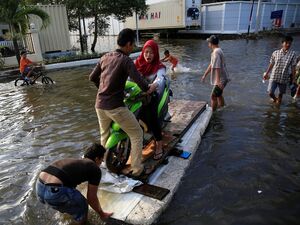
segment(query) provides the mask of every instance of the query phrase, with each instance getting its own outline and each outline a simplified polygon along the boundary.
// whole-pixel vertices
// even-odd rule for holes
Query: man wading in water
[[[290,36],[285,36],[282,41],[282,49],[274,51],[271,57],[269,66],[266,72],[264,73],[263,77],[264,81],[269,79],[269,83],[268,88],[269,95],[274,103],[281,104],[282,98],[286,91],[287,85],[290,81],[290,68],[292,73],[292,82],[295,83],[295,75],[296,59],[296,55],[294,51],[290,50],[291,45],[294,39]],[[275,96],[275,92],[278,87],[279,91],[278,97]],[[268,75],[271,71],[271,76]]]
[[[213,87],[211,94],[211,106],[214,112],[218,107],[223,107],[225,104],[223,95],[223,91],[225,87],[229,80],[227,71],[225,61],[224,55],[222,50],[219,46],[219,39],[215,35],[211,35],[207,40],[208,44],[208,47],[212,50],[211,57],[211,62],[201,79],[203,83],[206,77],[210,72],[211,76],[211,83]]]

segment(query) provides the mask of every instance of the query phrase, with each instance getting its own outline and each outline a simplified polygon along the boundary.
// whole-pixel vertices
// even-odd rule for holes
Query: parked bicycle
[[[20,77],[15,80],[15,86],[33,85],[40,77],[43,84],[49,85],[47,84],[53,84],[53,80],[50,77],[46,76],[46,74],[43,68],[41,67],[36,67],[32,72],[30,78],[31,78],[31,82],[28,80],[24,78],[26,77],[22,74],[20,74]]]

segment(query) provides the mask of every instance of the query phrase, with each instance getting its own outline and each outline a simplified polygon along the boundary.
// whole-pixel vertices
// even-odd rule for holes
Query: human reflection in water
[[[263,134],[268,137],[273,144],[277,142],[281,142],[282,138],[283,137],[287,137],[288,134],[289,138],[292,136],[297,136],[299,132],[297,132],[299,123],[300,121],[298,117],[299,117],[297,112],[300,108],[296,105],[292,106],[293,105],[288,105],[284,106],[284,105],[280,108],[275,106],[273,107],[269,107],[269,109],[264,113]],[[294,107],[298,108],[296,111]]]

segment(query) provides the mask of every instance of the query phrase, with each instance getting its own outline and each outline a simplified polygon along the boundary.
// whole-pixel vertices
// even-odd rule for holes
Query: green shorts
[[[212,91],[211,95],[215,97],[221,97],[223,92],[223,91],[218,85],[214,85]]]

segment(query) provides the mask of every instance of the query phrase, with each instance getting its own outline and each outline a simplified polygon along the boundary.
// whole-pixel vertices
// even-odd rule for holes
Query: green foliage
[[[9,0],[5,1],[1,1],[0,4],[0,21],[9,24],[12,31],[12,35],[19,33],[24,34],[28,31],[29,23],[29,15],[35,15],[41,18],[43,27],[46,27],[50,22],[50,18],[48,14],[42,10],[35,6],[33,6],[27,5],[25,0]]]
[[[42,27],[46,27],[50,22],[50,18],[48,14],[42,10],[35,6],[31,6],[24,0],[0,0],[0,21],[8,24],[10,28],[10,31],[14,45],[14,48],[18,62],[20,61],[19,49],[17,42],[19,40],[18,35],[24,35],[28,31],[29,23],[29,15],[35,15],[41,18],[42,22]]]
[[[146,4],[145,0],[129,0],[131,1],[125,0],[102,0],[104,7],[103,7],[105,11],[110,12],[110,14],[116,15],[115,16],[116,18],[123,21],[128,17],[132,16],[134,12],[138,12],[138,13],[142,14],[146,12],[148,8]]]
[[[97,24],[97,31],[98,35],[104,35],[107,30],[108,29],[110,24],[108,22],[108,18],[106,18],[98,17],[97,19],[97,23],[94,22],[96,21],[92,21],[88,26],[88,27],[90,31],[92,30],[96,30],[95,27]]]
[[[114,15],[118,20],[124,20],[128,17],[132,16],[134,12],[139,12],[137,13],[142,14],[146,12],[148,8],[145,0],[26,0],[27,3],[34,4],[38,3],[47,4],[62,4],[66,5],[69,22],[69,30],[79,30],[78,23],[78,17],[84,18],[93,17],[97,14],[101,19],[110,15]]]
[[[84,51],[85,45],[79,21],[84,18],[94,18],[94,22],[90,23],[88,28],[93,29],[94,39],[91,49],[93,51],[95,51],[95,46],[97,41],[97,37],[104,34],[109,26],[106,17],[113,15],[119,20],[123,21],[128,17],[132,16],[135,11],[140,14],[144,14],[148,8],[145,0],[26,0],[27,3],[34,4],[38,3],[47,4],[64,4],[66,7],[68,18],[69,31],[79,31],[81,36],[80,38],[81,44],[81,50]]]

